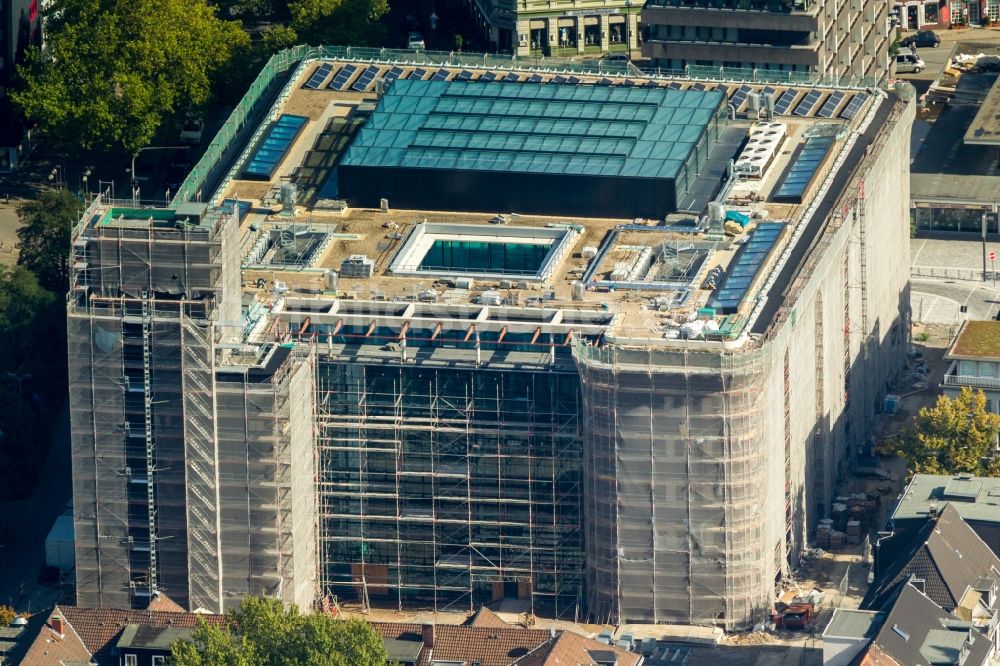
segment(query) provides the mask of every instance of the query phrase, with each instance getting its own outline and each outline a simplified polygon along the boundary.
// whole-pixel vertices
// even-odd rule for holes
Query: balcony
[[[701,42],[666,39],[649,39],[642,46],[642,55],[655,61],[669,59],[693,61],[765,63],[805,66],[816,68],[820,63],[818,42],[809,45],[783,46],[760,45],[720,42]]]
[[[644,25],[665,25],[728,28],[770,30],[777,30],[808,33],[819,32],[820,28],[818,12],[814,9],[810,11],[795,11],[787,13],[762,10],[725,9],[690,7],[664,6],[647,3],[642,9],[641,20]]]
[[[944,376],[942,386],[949,386],[979,388],[986,390],[1000,390],[1000,378],[954,375],[949,374]]]

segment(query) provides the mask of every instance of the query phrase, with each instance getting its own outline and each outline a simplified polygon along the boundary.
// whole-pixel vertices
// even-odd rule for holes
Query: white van
[[[925,62],[913,53],[898,53],[895,59],[895,70],[897,74],[910,73],[919,73],[926,67]]]

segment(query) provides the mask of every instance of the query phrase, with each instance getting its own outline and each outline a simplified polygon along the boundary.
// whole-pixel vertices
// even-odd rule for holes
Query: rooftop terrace
[[[222,173],[207,195],[213,202],[238,198],[251,208],[241,225],[244,285],[283,283],[291,290],[329,304],[332,295],[369,302],[431,302],[457,306],[500,303],[507,308],[540,308],[610,314],[606,327],[625,337],[686,337],[735,343],[746,333],[765,329],[781,298],[772,296],[770,311],[761,296],[784,288],[821,226],[840,182],[864,155],[864,137],[850,133],[883,102],[881,92],[846,88],[663,77],[635,71],[583,71],[519,62],[469,61],[453,66],[367,56],[364,62],[348,57],[305,59],[294,66],[263,119],[235,151],[223,144],[238,140],[224,131],[208,153],[219,165],[199,164],[195,174]],[[670,178],[687,183],[684,199],[636,215],[588,184],[541,188],[535,198],[576,196],[594,203],[574,212],[530,214],[517,200],[525,186],[500,179],[515,172],[537,179],[560,173],[592,177],[594,183]],[[418,181],[429,200],[416,207],[379,192],[384,174],[398,165],[443,176]],[[359,165],[376,169],[365,204],[345,202],[337,173]],[[753,171],[728,180],[728,162],[737,157],[755,125],[763,137],[775,136],[766,153],[753,152]],[[286,145],[268,147],[266,168],[248,170],[281,118],[304,118]],[[798,160],[807,141],[822,136],[827,149],[818,159]],[[725,204],[727,225],[709,223],[707,205],[714,197]],[[282,206],[281,184],[296,184],[295,207]],[[454,174],[477,169],[490,179],[474,186]],[[773,119],[760,112],[766,95],[775,100]],[[796,196],[776,197],[779,186],[796,183]],[[328,270],[340,273],[335,288],[328,289]],[[757,259],[745,266],[732,263],[740,256]],[[193,191],[197,178],[190,179],[180,196]]]

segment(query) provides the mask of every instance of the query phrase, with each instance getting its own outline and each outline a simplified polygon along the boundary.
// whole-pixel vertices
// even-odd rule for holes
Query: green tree
[[[291,26],[307,43],[316,44],[370,46],[380,45],[385,39],[385,26],[378,21],[389,11],[388,0],[289,0],[287,5],[291,18]]]
[[[49,13],[45,52],[34,48],[19,71],[24,84],[10,95],[28,119],[36,122],[50,140],[70,151],[119,149],[129,154],[150,143],[165,117],[191,106],[201,105],[210,97],[212,75],[226,64],[232,54],[250,41],[237,22],[220,20],[204,0],[56,0]]]
[[[240,610],[229,610],[224,627],[217,627],[201,622],[194,633],[193,642],[179,641],[172,645],[171,666],[385,666],[388,657],[381,640],[370,625],[361,620],[338,621],[325,614],[302,614],[294,605],[286,609],[280,600],[258,597],[249,597],[243,600]]]
[[[34,273],[44,288],[57,293],[65,293],[68,289],[68,263],[71,230],[81,213],[81,201],[68,191],[60,189],[44,191],[38,199],[26,201],[18,207],[17,212],[21,226],[17,230],[20,246],[18,264],[26,267]]]
[[[946,474],[967,473],[984,476],[1000,476],[1000,460],[995,453],[997,438],[1000,433],[1000,415],[988,413],[986,398],[982,391],[973,391],[966,386],[955,399],[941,395],[934,406],[921,408],[909,432],[901,439],[898,453],[907,460],[911,470],[918,473]]]

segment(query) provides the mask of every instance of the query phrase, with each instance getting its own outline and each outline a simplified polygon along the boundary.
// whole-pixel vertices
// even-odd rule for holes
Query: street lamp
[[[48,181],[54,183],[58,189],[62,189],[63,185],[63,169],[62,165],[56,164],[48,175]]]
[[[89,192],[88,181],[92,171],[91,167],[86,167],[80,176],[81,180],[81,187],[80,194],[89,196]]]

